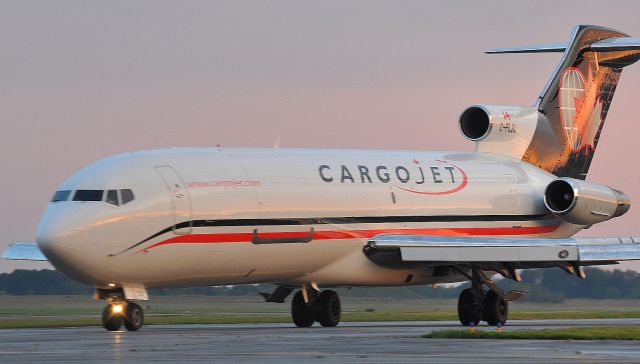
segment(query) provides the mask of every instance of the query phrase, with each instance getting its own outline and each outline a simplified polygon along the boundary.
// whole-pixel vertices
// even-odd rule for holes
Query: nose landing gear
[[[102,314],[102,323],[104,328],[109,331],[115,331],[119,330],[122,324],[122,318],[120,314],[115,311],[119,311],[114,304],[109,304],[103,309]]]
[[[144,316],[142,308],[136,303],[125,301],[114,301],[105,307],[102,312],[102,323],[104,328],[109,331],[116,331],[120,329],[123,323],[128,331],[137,331],[143,326],[144,320]]]

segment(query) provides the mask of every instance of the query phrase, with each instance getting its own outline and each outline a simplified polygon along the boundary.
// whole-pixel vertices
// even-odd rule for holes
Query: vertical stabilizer
[[[592,159],[623,67],[638,61],[638,50],[619,49],[608,51],[592,50],[591,45],[602,40],[629,36],[618,31],[594,26],[576,26],[561,62],[540,96],[537,105],[540,114],[539,127],[522,159],[540,167],[558,176],[585,179]]]
[[[508,48],[489,51],[488,53],[509,53],[564,52],[561,61],[539,97],[535,106],[539,112],[537,127],[522,159],[558,176],[585,179],[595,151],[623,67],[635,63],[640,57],[640,39],[630,37],[622,32],[597,26],[582,25],[575,27],[567,46],[555,45]]]

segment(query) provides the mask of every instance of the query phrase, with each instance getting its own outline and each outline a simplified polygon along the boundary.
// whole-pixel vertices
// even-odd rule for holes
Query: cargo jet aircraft
[[[519,270],[531,268],[559,268],[584,279],[583,267],[640,259],[640,237],[569,238],[583,229],[624,214],[630,206],[628,195],[604,185],[585,181],[614,92],[623,68],[640,60],[640,40],[618,31],[595,26],[576,26],[568,43],[492,50],[486,53],[562,52],[562,60],[532,107],[477,105],[465,109],[458,122],[461,133],[476,144],[476,152],[443,152],[351,150],[180,148],[137,152],[113,156],[93,163],[65,181],[55,193],[39,225],[35,242],[13,243],[2,255],[7,259],[49,260],[56,268],[73,279],[96,288],[95,297],[109,301],[101,317],[106,330],[118,330],[123,322],[128,330],[136,331],[143,325],[143,310],[134,301],[148,299],[146,288],[265,283],[276,283],[274,292],[262,294],[267,302],[282,302],[295,290],[291,307],[293,322],[299,327],[338,325],[341,314],[340,299],[330,287],[415,285],[470,281],[472,286],[460,292],[457,311],[462,325],[506,323],[509,303],[525,292],[503,292],[490,277],[495,273],[519,281]]]

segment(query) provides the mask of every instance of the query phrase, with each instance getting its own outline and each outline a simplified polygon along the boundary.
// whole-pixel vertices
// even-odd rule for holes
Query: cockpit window
[[[102,190],[77,190],[74,195],[73,200],[74,201],[102,201],[102,199],[104,191]]]
[[[130,189],[123,189],[117,190],[77,190],[76,191],[70,190],[64,190],[56,191],[50,202],[70,201],[69,200],[72,194],[73,196],[72,201],[84,202],[91,201],[103,201],[116,206],[123,205],[132,201],[135,199],[134,192]]]
[[[134,200],[134,195],[131,189],[122,189],[121,192],[122,203],[123,205],[133,200]]]
[[[119,206],[119,202],[117,190],[108,190],[106,196],[106,202],[114,205]]]
[[[52,196],[51,202],[55,202],[66,201],[69,199],[71,192],[70,190],[61,190],[55,192],[53,198]]]

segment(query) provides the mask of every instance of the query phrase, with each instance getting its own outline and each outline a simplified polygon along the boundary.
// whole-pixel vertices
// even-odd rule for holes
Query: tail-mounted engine
[[[628,211],[630,207],[630,199],[625,193],[611,188],[607,186],[570,178],[561,178],[550,183],[546,188],[544,198],[545,204],[550,211],[560,218],[568,222],[579,225],[590,225],[608,220],[622,215]]]
[[[476,142],[476,151],[498,153],[507,155],[517,158],[522,158],[533,137],[538,121],[538,111],[536,107],[528,108],[509,106],[481,105],[475,105],[466,109],[459,118],[459,127],[462,134],[469,140]]]

